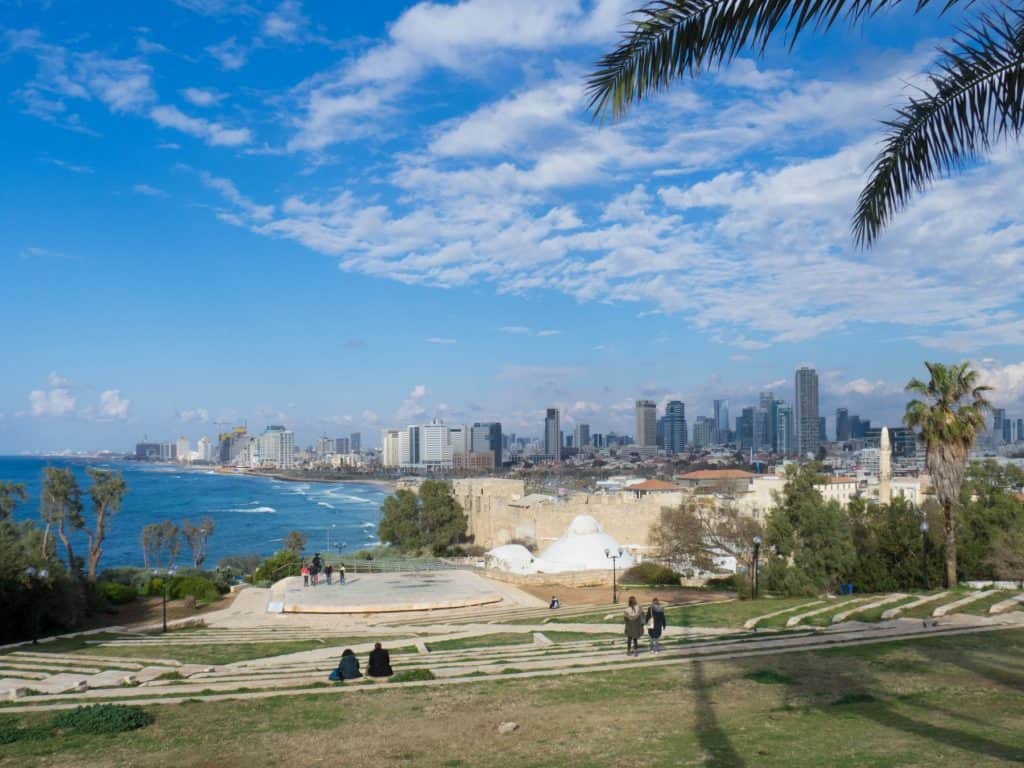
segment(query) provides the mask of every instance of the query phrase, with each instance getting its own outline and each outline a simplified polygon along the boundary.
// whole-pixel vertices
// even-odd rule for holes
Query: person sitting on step
[[[377,642],[369,655],[367,674],[372,677],[388,677],[394,674],[390,662],[389,652],[383,648],[381,643]]]

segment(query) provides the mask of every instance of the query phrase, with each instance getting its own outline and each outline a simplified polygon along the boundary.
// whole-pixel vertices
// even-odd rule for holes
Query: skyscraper
[[[846,442],[850,440],[852,436],[851,423],[849,412],[847,408],[837,408],[835,416],[836,442]]]
[[[574,441],[575,447],[579,450],[590,446],[590,428],[589,424],[583,423],[577,423],[574,430]]]
[[[1004,442],[1004,424],[1006,421],[1006,410],[1003,408],[994,408],[992,412],[993,416],[993,420],[992,433],[994,440],[997,444]]]
[[[824,416],[820,416],[818,420],[819,429],[818,430],[818,434],[819,444],[824,444],[828,442],[827,434],[826,419]]]
[[[713,400],[714,414],[714,422],[716,434],[712,436],[712,442],[723,443],[729,442],[730,424],[728,400]]]
[[[717,426],[714,417],[698,416],[695,421],[693,435],[693,445],[698,448],[705,448],[712,444],[712,442],[717,432]]]
[[[755,451],[760,451],[769,449],[771,444],[769,428],[770,422],[770,411],[760,407],[754,410],[753,415],[752,445]]]
[[[482,453],[488,451],[493,453],[495,467],[501,467],[503,459],[502,427],[500,422],[478,422],[473,424],[471,443],[473,453]]]
[[[353,432],[350,436],[350,451],[353,453],[359,453],[361,450],[361,432]]]
[[[795,451],[793,409],[789,404],[778,402],[776,409],[776,417],[775,450],[782,455],[792,455]]]
[[[755,407],[747,407],[742,409],[741,414],[736,420],[736,441],[740,449],[745,451],[749,450],[753,447],[754,433]]]
[[[687,422],[685,414],[685,404],[677,400],[667,402],[665,416],[666,421],[665,430],[665,447],[666,451],[673,454],[682,452],[686,448],[688,441],[688,435]]]
[[[635,405],[636,419],[636,433],[635,442],[640,452],[646,454],[655,454],[657,450],[657,411],[656,404],[649,400],[637,400]]]
[[[818,375],[814,369],[806,366],[798,369],[795,375],[795,432],[797,453],[802,457],[811,454],[816,454],[819,446],[819,390]]]
[[[381,463],[384,468],[392,468],[400,466],[401,462],[400,441],[400,434],[401,430],[395,429],[386,429],[382,431],[382,441]]]
[[[548,408],[546,412],[544,432],[544,453],[548,458],[559,462],[561,458],[561,441],[560,418],[559,410],[554,408]]]

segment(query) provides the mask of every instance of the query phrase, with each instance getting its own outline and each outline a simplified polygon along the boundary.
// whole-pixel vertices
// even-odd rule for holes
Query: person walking
[[[655,654],[660,653],[660,639],[667,624],[665,613],[659,599],[655,597],[646,612],[646,624],[647,630],[650,640],[650,653]]]
[[[310,579],[310,570],[308,566],[305,562],[302,562],[300,572],[303,578],[303,586],[308,588]]]
[[[339,578],[339,585],[344,585],[346,580],[346,571],[345,567],[343,563],[341,563],[338,570]]]
[[[644,613],[639,605],[635,596],[629,596],[628,603],[623,615],[624,619],[625,634],[627,639],[627,655],[639,655],[638,640],[644,633],[644,626],[645,620]]]
[[[329,587],[332,583],[333,565],[327,564],[324,569],[324,573],[326,578],[326,582]]]

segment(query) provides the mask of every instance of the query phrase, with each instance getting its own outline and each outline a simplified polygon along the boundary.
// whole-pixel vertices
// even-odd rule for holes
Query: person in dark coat
[[[377,642],[369,655],[367,674],[372,677],[388,677],[394,674],[390,662],[389,652],[385,649],[383,649],[381,643]]]
[[[359,665],[358,659],[351,649],[345,649],[340,659],[338,669],[341,679],[344,680],[356,679],[362,677]]]
[[[625,634],[627,639],[627,655],[639,655],[638,639],[644,634],[644,629],[645,617],[644,612],[638,603],[636,597],[631,596],[628,601],[628,605],[623,614]]]
[[[650,638],[650,653],[655,654],[660,653],[660,639],[663,631],[667,625],[664,609],[658,598],[654,598],[646,613],[646,621],[647,631]]]

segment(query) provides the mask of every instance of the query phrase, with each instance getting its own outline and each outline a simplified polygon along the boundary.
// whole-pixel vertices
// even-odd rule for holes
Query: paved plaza
[[[268,610],[272,612],[297,613],[354,614],[381,613],[464,608],[498,603],[508,599],[508,590],[469,571],[451,570],[445,571],[349,574],[344,584],[335,583],[328,585],[323,582],[316,586],[304,586],[301,577],[290,577],[275,585]]]

